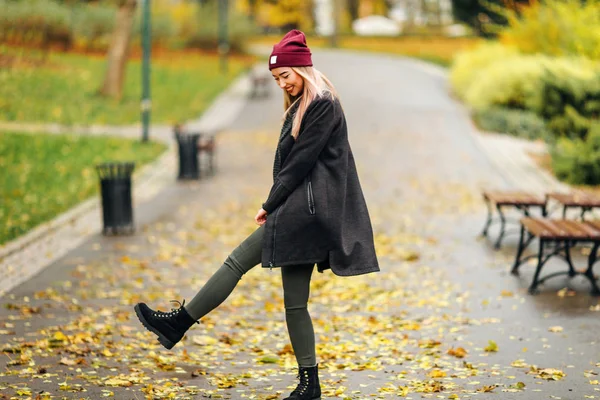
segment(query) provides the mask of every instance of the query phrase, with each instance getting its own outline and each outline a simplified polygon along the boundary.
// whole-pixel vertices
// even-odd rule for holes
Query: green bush
[[[552,167],[556,176],[560,179],[572,184],[587,185],[596,185],[600,184],[600,123],[596,122],[591,125],[589,133],[585,139],[570,139],[565,137],[559,138],[556,145],[551,149]]]
[[[196,30],[190,38],[186,40],[185,47],[206,50],[217,50],[219,43],[219,24],[217,4],[205,4],[200,10],[198,20],[202,22],[197,25]],[[228,36],[230,51],[236,53],[246,53],[245,45],[246,38],[258,32],[257,28],[247,16],[231,10],[229,14],[228,27]]]
[[[114,27],[117,8],[110,3],[79,4],[73,5],[53,0],[24,0],[18,1],[0,0],[0,42],[4,42],[30,46],[61,43],[66,49],[74,45],[86,50],[107,51]],[[218,49],[218,13],[216,2],[204,6],[199,9],[196,3],[180,5],[161,3],[155,4],[151,18],[152,39],[153,45],[165,48],[179,48],[184,47],[214,50]],[[229,12],[228,33],[231,51],[244,54],[246,38],[256,32],[256,27],[249,18],[231,7]],[[132,35],[133,46],[138,46],[141,39],[141,16],[138,11],[135,17]]]
[[[600,116],[600,71],[590,75],[578,74],[562,75],[547,71],[540,84],[539,98],[532,105],[533,110],[548,121],[548,127],[555,137],[567,136],[565,137],[585,139],[591,127]]]
[[[473,118],[478,127],[486,131],[504,133],[527,139],[547,139],[548,135],[544,120],[534,113],[530,111],[517,110],[496,107],[473,112]]]
[[[47,0],[30,0],[18,1],[0,0],[0,38],[4,41],[9,41],[24,44],[31,44],[40,45],[47,41],[51,42],[56,39],[60,39],[61,42],[70,44],[72,40],[71,33],[71,12],[68,7],[55,1]]]
[[[73,23],[73,29],[75,36],[75,40],[83,47],[88,50],[103,50],[108,48],[115,23],[116,15],[116,8],[113,6],[109,6],[101,4],[93,5],[79,5],[73,9],[74,22]]]

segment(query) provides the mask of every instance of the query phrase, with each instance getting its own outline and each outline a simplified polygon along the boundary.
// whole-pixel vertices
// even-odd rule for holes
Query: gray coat
[[[372,228],[367,206],[363,195],[348,138],[346,122],[341,105],[338,100],[327,96],[317,99],[310,104],[302,120],[298,137],[284,159],[277,174],[268,199],[263,208],[268,212],[262,251],[262,267],[277,267],[313,263],[318,263],[319,272],[329,268],[337,275],[347,276],[379,271],[378,261],[375,253]]]

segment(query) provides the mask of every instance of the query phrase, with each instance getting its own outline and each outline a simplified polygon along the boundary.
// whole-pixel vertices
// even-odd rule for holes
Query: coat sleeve
[[[337,122],[335,115],[335,104],[333,100],[327,97],[315,101],[310,105],[303,119],[299,134],[293,147],[275,181],[270,191],[268,199],[263,205],[263,209],[269,213],[273,212],[295,189],[304,179],[313,168],[321,152],[327,143]]]

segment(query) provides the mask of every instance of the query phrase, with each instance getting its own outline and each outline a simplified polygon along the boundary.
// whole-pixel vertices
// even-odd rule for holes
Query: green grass
[[[137,171],[144,164],[154,159],[166,149],[165,145],[153,142],[142,143],[138,140],[133,140],[109,137],[88,137],[71,135],[0,133],[0,222],[0,243],[4,243],[25,233],[39,224],[49,220],[98,192],[99,182],[95,167],[98,163],[110,161],[135,161]]]
[[[119,101],[96,95],[102,83],[106,66],[106,57],[59,53],[50,53],[48,60],[40,65],[41,55],[33,51],[0,46],[0,60],[11,60],[10,67],[4,68],[0,65],[0,121],[43,122],[66,124],[105,124],[116,125],[136,123],[140,121],[141,65],[139,60],[131,59],[128,64],[123,96]],[[233,81],[238,75],[252,64],[253,57],[230,57],[229,62],[229,72],[225,74],[220,72],[218,56],[195,53],[167,53],[153,55],[151,70],[152,122],[169,124],[199,117],[215,97]]]

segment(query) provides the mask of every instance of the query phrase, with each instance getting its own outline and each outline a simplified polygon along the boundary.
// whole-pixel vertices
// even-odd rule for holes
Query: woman
[[[333,86],[325,76],[312,67],[311,53],[303,33],[293,29],[275,46],[269,59],[269,67],[275,80],[283,91],[285,115],[274,161],[273,176],[274,182],[267,199],[254,219],[260,227],[236,248],[190,303],[168,313],[152,310],[142,302],[134,308],[143,325],[158,336],[158,340],[168,349],[174,346],[191,326],[225,300],[245,273],[258,264],[268,268],[281,267],[287,328],[299,368],[299,384],[287,399],[292,400],[318,400],[321,394],[315,350],[315,338],[311,319],[307,309],[311,276],[316,263],[320,273],[329,268],[338,276],[349,276],[379,271],[374,247],[371,223],[360,185],[348,139],[345,117]]]

